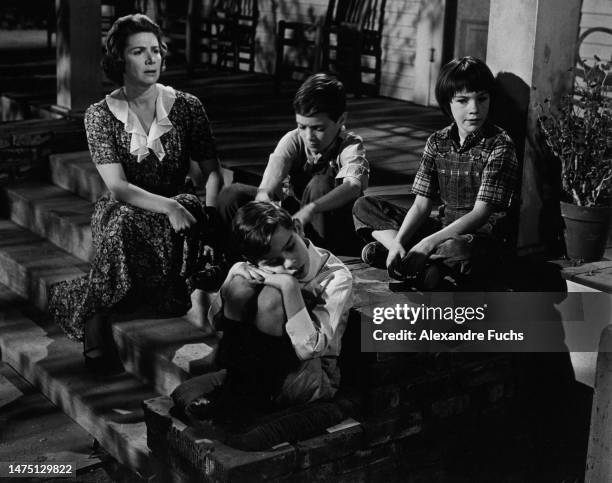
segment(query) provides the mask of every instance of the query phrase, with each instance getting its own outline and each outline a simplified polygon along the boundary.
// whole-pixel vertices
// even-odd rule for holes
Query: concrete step
[[[196,307],[185,316],[167,319],[125,314],[113,326],[114,336],[127,370],[148,382],[162,394],[169,394],[179,384],[191,376],[212,370],[218,340],[216,336],[195,326],[198,310],[200,321],[205,310],[201,307]],[[0,282],[22,297],[31,300],[39,310],[45,311],[47,306],[47,289],[51,284],[83,275],[88,272],[88,265],[45,240],[7,220],[1,220],[0,225]],[[194,295],[194,305],[200,303]]]
[[[158,395],[155,391],[128,373],[101,380],[92,377],[83,365],[81,344],[70,340],[40,312],[7,304],[0,314],[0,351],[3,361],[11,365],[19,374],[36,387],[50,400],[87,431],[117,460],[145,476],[150,476],[158,472],[158,463],[152,456],[146,444],[146,429],[143,417],[142,401]]]
[[[90,223],[93,205],[89,202],[59,187],[42,182],[31,181],[14,187],[4,187],[3,191],[7,202],[9,216],[12,221],[49,240],[73,255],[85,261],[89,260],[92,254],[92,239]]]
[[[99,454],[94,454],[92,449],[94,440],[91,435],[55,406],[34,387],[17,374],[8,364],[0,361],[0,417],[3,421],[3,430],[0,439],[0,461],[36,461],[59,464],[69,462],[74,463],[79,477],[101,466],[102,462]],[[110,479],[102,479],[100,483],[110,482]]]
[[[86,273],[88,269],[87,263],[69,254],[48,241],[8,220],[0,220],[0,283],[7,285],[11,290],[32,302],[34,306],[43,311],[47,308],[47,287],[59,281],[78,277]]]
[[[79,152],[66,153],[51,155],[49,158],[51,179],[53,183],[60,187],[72,192],[85,199],[94,202],[106,191],[105,185],[90,157],[89,151],[77,151]]]
[[[136,375],[142,380],[150,383],[160,394],[169,395],[178,385],[191,377],[214,369],[214,360],[218,344],[218,336],[197,328],[184,317],[166,319],[142,317],[118,322],[113,325],[114,337],[126,370]]]

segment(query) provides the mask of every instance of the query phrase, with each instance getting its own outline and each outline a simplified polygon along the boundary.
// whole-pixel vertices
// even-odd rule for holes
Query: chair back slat
[[[334,5],[333,0],[330,3],[330,8],[335,9],[333,16],[333,23],[336,25],[349,24],[363,30],[379,31],[382,26],[381,21],[384,9],[385,0],[340,0]]]

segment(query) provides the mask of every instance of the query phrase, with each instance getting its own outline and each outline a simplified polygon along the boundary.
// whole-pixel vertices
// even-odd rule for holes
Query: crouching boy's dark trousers
[[[304,227],[306,236],[316,245],[330,250],[338,254],[356,254],[359,247],[359,242],[354,232],[352,217],[352,202],[342,207],[327,212],[314,214],[310,222]],[[219,214],[228,236],[233,218],[239,208],[249,202],[254,200],[257,193],[257,187],[236,183],[224,188],[220,193],[218,199]],[[292,197],[286,199],[280,204],[292,214],[296,213],[300,208],[320,198],[331,191],[334,187],[334,178],[327,173],[314,174],[311,180],[306,184],[300,201]]]

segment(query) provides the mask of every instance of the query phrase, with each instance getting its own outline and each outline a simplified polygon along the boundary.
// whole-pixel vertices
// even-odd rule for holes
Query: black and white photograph
[[[167,483],[612,483],[612,0],[0,0],[0,482]]]

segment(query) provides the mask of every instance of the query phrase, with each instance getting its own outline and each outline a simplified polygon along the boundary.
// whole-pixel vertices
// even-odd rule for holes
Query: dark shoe
[[[123,373],[125,370],[119,358],[115,355],[110,356],[103,353],[99,349],[95,348],[96,349],[90,349],[83,353],[86,368],[96,377],[109,377]]]
[[[90,319],[86,321],[83,343],[83,353],[86,367],[95,375],[99,377],[103,377],[115,375],[124,372],[124,369],[119,356],[112,334],[111,322],[107,313],[96,312]]]
[[[363,262],[373,267],[382,269],[386,268],[386,258],[388,254],[388,250],[378,241],[374,241],[369,243],[364,246],[361,252],[361,258]]]
[[[227,273],[220,265],[212,264],[207,264],[205,268],[194,274],[192,280],[194,288],[210,292],[219,290],[227,274]]]

